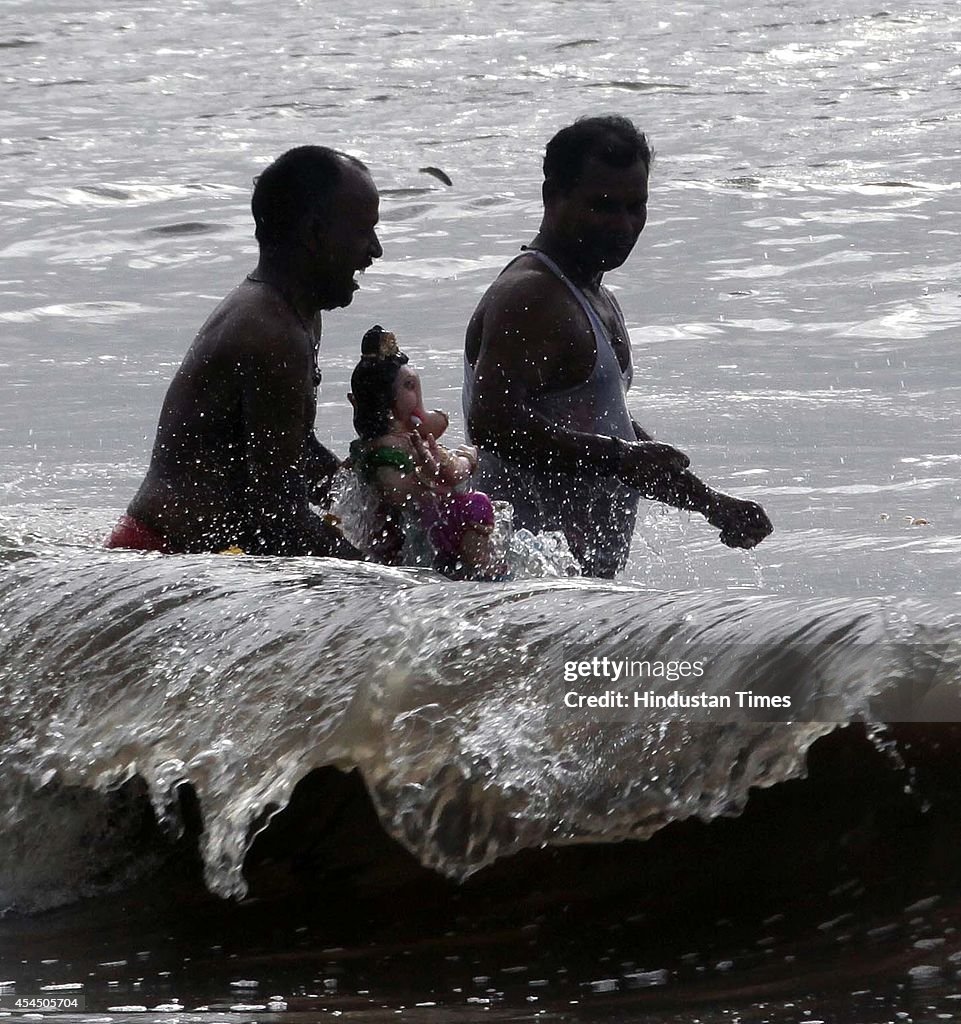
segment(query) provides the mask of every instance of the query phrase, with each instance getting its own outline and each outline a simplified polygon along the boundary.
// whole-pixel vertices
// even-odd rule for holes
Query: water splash
[[[183,830],[180,795],[185,785],[195,792],[203,827],[200,844],[210,888],[224,895],[244,892],[243,859],[266,816],[287,804],[296,783],[316,767],[359,768],[384,827],[425,865],[459,879],[510,853],[548,843],[601,842],[648,836],[673,820],[738,813],[753,786],[768,787],[803,773],[807,748],[820,736],[855,719],[878,720],[886,687],[933,667],[941,680],[959,678],[958,658],[943,657],[948,640],[957,645],[960,615],[943,607],[844,600],[802,602],[757,595],[708,592],[666,594],[623,583],[557,578],[496,584],[454,583],[432,573],[321,559],[271,559],[58,552],[10,563],[0,581],[0,749],[7,780],[0,832],[0,878],[11,903],[85,892],[111,863],[138,870],[136,815],[104,835],[92,854],[79,838],[120,786],[136,784],[168,835]],[[785,682],[771,673],[788,665],[813,666],[831,696],[830,714],[809,722],[636,718],[613,720],[565,712],[561,667],[572,648],[672,660],[710,651],[715,667],[702,687],[764,690]],[[64,844],[43,843],[44,829],[60,829]],[[912,643],[910,658],[885,644]],[[63,793],[83,794],[77,803],[64,802]]]
[[[492,537],[492,563],[507,566],[507,578],[514,580],[579,576],[580,570],[562,533],[557,531],[546,531],[537,535],[526,529],[514,529],[512,520],[513,510],[508,502],[494,501],[495,522]],[[371,552],[382,526],[376,497],[354,472],[344,470],[336,474],[332,488],[332,511],[338,517],[344,536],[362,551]],[[401,557],[402,564],[413,567],[431,567],[434,561],[434,551],[416,517],[407,517],[405,524],[405,542]]]

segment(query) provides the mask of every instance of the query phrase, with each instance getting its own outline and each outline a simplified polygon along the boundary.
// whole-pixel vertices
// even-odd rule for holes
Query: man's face
[[[564,239],[584,267],[596,272],[604,272],[620,266],[626,261],[646,223],[648,192],[648,171],[640,160],[628,168],[611,167],[595,157],[590,157],[584,164],[579,182],[567,192],[557,192],[549,197],[547,205],[555,231]]]
[[[359,285],[354,277],[383,254],[375,229],[379,219],[379,197],[372,180],[366,172],[351,164],[345,164],[343,177],[331,199],[329,213],[322,221],[316,237],[317,251],[317,290],[322,300],[322,308],[331,309],[349,305]]]

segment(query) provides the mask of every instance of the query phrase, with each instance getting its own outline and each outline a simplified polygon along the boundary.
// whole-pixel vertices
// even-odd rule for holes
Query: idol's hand
[[[442,464],[442,456],[436,441],[432,435],[428,434],[424,438],[416,430],[410,433],[411,444],[414,452],[415,472],[418,481],[428,489],[432,489],[440,483]]]
[[[451,450],[454,455],[464,459],[469,463],[469,475],[474,473],[477,468],[479,460],[479,450],[475,445],[462,444]]]

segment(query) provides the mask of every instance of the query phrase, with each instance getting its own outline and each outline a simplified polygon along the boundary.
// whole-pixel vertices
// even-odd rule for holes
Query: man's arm
[[[532,272],[501,288],[489,301],[484,315],[483,334],[475,369],[475,388],[467,423],[473,441],[491,452],[537,470],[569,472],[585,476],[616,476],[628,482],[641,469],[656,473],[674,473],[687,466],[688,458],[672,446],[653,442],[634,444],[602,435],[570,430],[551,421],[532,407],[531,398],[546,387],[561,387],[548,376],[555,368],[583,360],[584,340],[573,336],[569,305],[557,301],[557,291],[540,275]]]
[[[259,339],[249,347],[244,363],[242,410],[244,424],[248,511],[256,533],[258,550],[262,553],[292,555],[306,554],[333,555],[346,558],[359,558],[360,554],[341,537],[339,533],[309,510],[305,468],[306,409],[311,385],[309,354],[296,349],[287,336]]]
[[[546,384],[547,369],[577,359],[576,340],[571,338],[572,319],[539,277],[531,274],[502,289],[485,309],[482,341],[475,369],[475,391],[467,419],[471,436],[481,447],[530,468],[576,473],[583,476],[614,477],[648,497],[681,508],[699,512],[721,531],[721,540],[730,546],[752,547],[773,529],[761,506],[715,491],[688,470],[689,458],[672,446],[656,442],[632,419],[636,442],[563,429],[532,409],[529,399]]]
[[[319,442],[311,427],[307,431],[304,460],[304,475],[308,491],[308,498],[312,505],[325,506],[329,500],[331,483],[334,475],[340,467],[341,461],[336,455]]]
[[[737,498],[711,488],[687,469],[673,475],[660,475],[641,482],[638,488],[645,497],[660,501],[677,508],[698,512],[704,516],[710,524],[720,530],[720,541],[731,547],[752,548],[773,531],[773,527],[762,507],[753,501]]]

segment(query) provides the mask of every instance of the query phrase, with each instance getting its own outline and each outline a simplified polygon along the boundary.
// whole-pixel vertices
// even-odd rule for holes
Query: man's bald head
[[[352,156],[327,147],[307,145],[288,150],[267,167],[256,179],[251,201],[256,237],[262,249],[280,249],[291,243],[296,238],[306,219],[311,216],[327,216],[331,201],[344,179],[353,169],[367,173],[366,165]]]

